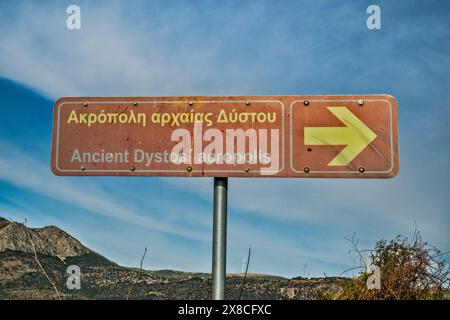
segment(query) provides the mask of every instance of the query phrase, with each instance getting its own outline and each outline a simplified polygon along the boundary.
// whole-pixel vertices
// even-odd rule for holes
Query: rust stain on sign
[[[56,175],[90,176],[189,176],[343,178],[389,178],[395,176],[399,168],[398,152],[397,101],[390,95],[349,95],[345,96],[252,96],[218,97],[166,97],[62,98],[55,102],[51,168]]]

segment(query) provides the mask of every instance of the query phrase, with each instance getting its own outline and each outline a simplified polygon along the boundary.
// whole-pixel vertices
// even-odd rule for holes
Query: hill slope
[[[91,253],[91,251],[82,245],[79,241],[60,229],[54,226],[50,226],[36,229],[28,228],[23,224],[15,222],[9,222],[3,218],[0,222],[0,251],[12,250],[13,251],[19,251],[29,253],[34,253],[34,250],[39,253],[46,254],[58,257],[63,260],[67,257],[77,256]]]
[[[22,224],[0,218],[0,299],[56,299],[57,295],[51,281],[55,284],[59,294],[63,299],[126,299],[129,295],[129,299],[209,299],[211,283],[209,274],[183,272],[168,270],[150,271],[121,267],[82,245],[79,241],[55,226],[40,228],[29,228]],[[267,275],[249,274],[242,299],[317,299],[323,295],[340,289],[349,280],[344,278],[290,279]],[[231,274],[227,276],[226,295],[228,299],[238,299],[243,279],[242,275]],[[68,275],[66,271],[69,265],[78,265],[81,270],[81,290],[68,290],[66,284]]]

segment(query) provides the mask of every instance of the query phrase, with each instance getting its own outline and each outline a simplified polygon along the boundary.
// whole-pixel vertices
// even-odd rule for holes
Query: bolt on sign
[[[62,98],[55,102],[51,168],[56,175],[89,176],[149,176],[248,177],[351,178],[389,178],[395,176],[399,169],[398,146],[397,101],[390,95],[341,95],[337,96],[248,96],[216,97],[166,97]]]

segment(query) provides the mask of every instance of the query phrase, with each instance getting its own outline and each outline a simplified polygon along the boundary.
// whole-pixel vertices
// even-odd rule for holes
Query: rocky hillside
[[[27,228],[25,225],[0,218],[0,299],[55,299],[59,296],[63,299],[141,299],[210,299],[210,274],[181,272],[169,270],[152,271],[121,267],[102,256],[85,247],[77,240],[62,230],[53,226],[41,228]],[[340,289],[349,280],[345,278],[324,278],[308,279],[300,278],[288,279],[269,275],[249,274],[246,283],[242,299],[316,299],[333,293]],[[81,268],[81,290],[68,290],[66,285],[67,277],[67,266],[76,264]],[[238,299],[244,276],[229,274],[227,278],[226,294],[228,299]]]
[[[13,251],[19,251],[29,253],[34,253],[34,250],[39,253],[54,256],[63,260],[68,257],[78,256],[91,253],[89,249],[83,246],[79,241],[60,229],[54,226],[50,226],[42,228],[28,228],[23,224],[15,222],[10,222],[0,217],[0,251],[12,250]]]

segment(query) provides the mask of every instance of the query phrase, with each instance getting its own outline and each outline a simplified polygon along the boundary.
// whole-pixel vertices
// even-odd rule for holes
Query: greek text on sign
[[[52,153],[52,171],[58,175],[182,176],[267,177],[386,178],[395,176],[399,167],[398,161],[397,104],[395,99],[388,95],[357,95],[353,96],[255,96],[233,97],[168,97],[62,98],[55,102]]]

